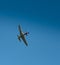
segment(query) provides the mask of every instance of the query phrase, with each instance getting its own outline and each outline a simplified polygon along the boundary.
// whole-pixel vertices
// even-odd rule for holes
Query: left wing
[[[18,25],[18,29],[21,35],[22,29],[21,31],[21,27],[22,26]]]
[[[25,36],[23,36],[21,37],[24,42],[27,47],[28,45],[28,44],[25,38]]]

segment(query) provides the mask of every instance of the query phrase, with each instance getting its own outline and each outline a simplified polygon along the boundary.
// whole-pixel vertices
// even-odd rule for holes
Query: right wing
[[[28,44],[25,38],[25,36],[23,36],[21,37],[24,42],[27,47],[28,45]]]

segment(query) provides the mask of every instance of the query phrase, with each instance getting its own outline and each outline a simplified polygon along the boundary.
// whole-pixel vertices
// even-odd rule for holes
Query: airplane
[[[18,25],[18,29],[20,33],[21,34],[17,35],[19,41],[21,41],[21,38],[27,47],[28,45],[28,44],[25,38],[25,35],[28,35],[30,33],[28,32],[23,33],[20,25]]]

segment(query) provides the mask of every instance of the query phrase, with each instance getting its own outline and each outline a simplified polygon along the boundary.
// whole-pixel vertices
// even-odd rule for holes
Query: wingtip
[[[20,27],[20,24],[17,26]]]
[[[25,45],[28,46],[28,44]]]

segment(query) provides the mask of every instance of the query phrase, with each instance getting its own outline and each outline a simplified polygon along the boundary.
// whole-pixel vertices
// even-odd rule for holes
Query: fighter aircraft
[[[30,33],[28,32],[23,33],[20,25],[18,25],[18,29],[20,33],[21,34],[17,35],[19,41],[21,41],[21,38],[27,47],[28,45],[28,44],[25,38],[25,35],[28,35]]]

